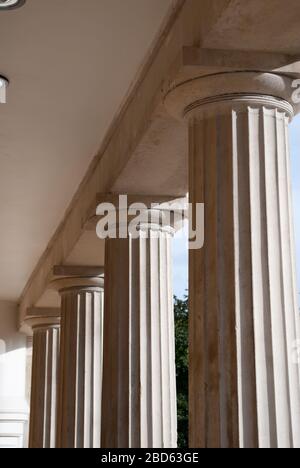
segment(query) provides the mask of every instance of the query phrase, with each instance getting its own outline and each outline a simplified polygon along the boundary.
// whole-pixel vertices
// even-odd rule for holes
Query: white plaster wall
[[[13,303],[0,301],[0,448],[20,448],[26,446],[28,419],[28,405],[26,399],[26,368],[27,340],[26,336],[17,331],[17,306]]]

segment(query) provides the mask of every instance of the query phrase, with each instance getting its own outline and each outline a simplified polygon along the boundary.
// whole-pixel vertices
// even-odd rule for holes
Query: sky
[[[297,286],[298,284],[298,292],[299,304],[300,302],[300,114],[293,121],[290,127],[291,153],[292,190],[293,194],[294,217],[296,250],[296,256],[298,275]],[[178,298],[183,298],[187,291],[188,285],[188,260],[187,237],[182,235],[182,233],[178,233],[174,239],[173,250],[173,266],[174,288],[174,293]],[[187,229],[185,229],[185,233],[187,233]]]
[[[291,143],[291,161],[292,183],[293,199],[294,217],[295,235],[296,251],[297,273],[298,278],[297,280],[299,305],[300,303],[300,114],[294,120],[291,125],[290,133]]]

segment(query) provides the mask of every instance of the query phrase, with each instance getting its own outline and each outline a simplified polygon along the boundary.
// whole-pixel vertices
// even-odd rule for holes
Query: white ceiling
[[[118,109],[139,67],[155,36],[172,0],[27,0],[26,5],[19,10],[0,12],[0,73],[9,78],[8,103],[0,106],[0,300],[17,300],[29,276],[60,221],[88,166],[100,145],[107,129]]]

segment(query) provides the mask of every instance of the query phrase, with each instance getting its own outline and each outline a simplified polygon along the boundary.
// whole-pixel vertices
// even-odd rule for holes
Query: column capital
[[[40,308],[32,308],[28,309],[27,316],[25,321],[28,327],[33,331],[46,328],[51,328],[60,326],[60,309]]]
[[[66,277],[62,278],[55,279],[49,284],[50,288],[55,290],[62,294],[62,293],[74,290],[78,291],[79,290],[97,290],[102,291],[104,288],[104,277]]]
[[[134,195],[110,194],[98,195],[96,214],[92,219],[97,220],[96,230],[99,238],[127,238],[128,234],[134,234],[138,231],[150,232],[159,231],[168,233],[172,235],[183,226],[183,221],[187,218],[188,212],[188,205],[186,197],[177,198],[168,196]]]
[[[300,112],[300,105],[294,97],[295,93],[295,77],[282,74],[248,71],[236,71],[230,72],[217,73],[199,77],[177,84],[169,90],[165,98],[165,104],[170,114],[180,119],[188,118],[193,115],[202,116],[200,115],[208,116],[210,111],[215,114],[217,109],[219,113],[226,113],[231,112],[233,108],[238,111],[246,107],[255,105],[273,109],[275,108],[281,110],[287,114],[292,118],[294,114]]]

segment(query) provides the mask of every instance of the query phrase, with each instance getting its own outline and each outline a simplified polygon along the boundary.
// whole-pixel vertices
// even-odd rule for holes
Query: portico
[[[10,204],[10,210],[1,204],[7,232],[3,238],[3,258],[8,272],[0,274],[0,295],[18,304],[16,332],[33,337],[29,446],[48,448],[177,448],[176,384],[172,282],[172,238],[179,226],[174,224],[172,203],[190,201],[190,223],[198,204],[204,204],[204,247],[189,249],[190,362],[189,366],[190,448],[300,448],[300,367],[293,357],[293,348],[300,336],[291,191],[289,124],[300,109],[297,82],[300,78],[299,1],[287,0],[283,10],[280,0],[242,2],[238,0],[125,0],[117,0],[112,6],[93,0],[82,10],[80,0],[43,2],[31,0],[5,18],[12,31],[22,26],[32,34],[27,44],[12,43],[33,67],[16,70],[11,51],[5,53],[0,73],[9,73],[8,102],[0,107],[3,137],[0,149],[1,164],[8,175],[1,187]],[[120,194],[146,207],[138,224],[138,237],[132,237],[126,221],[123,227],[128,236],[100,238],[97,229],[99,203],[116,204]],[[13,122],[27,108],[16,101],[22,96],[30,102],[34,119],[28,121],[24,135],[16,124],[18,139],[12,147],[13,131],[5,122]],[[18,197],[11,196],[9,187],[16,183],[14,167],[5,154],[20,154],[24,146],[24,160],[18,160],[17,169],[33,181],[20,181]],[[24,217],[23,237],[16,239],[15,209]],[[5,254],[12,241],[21,245],[21,256]],[[53,45],[48,47],[48,22],[54,25]],[[43,33],[30,27],[32,20],[42,25]],[[37,45],[40,33],[44,50]]]

